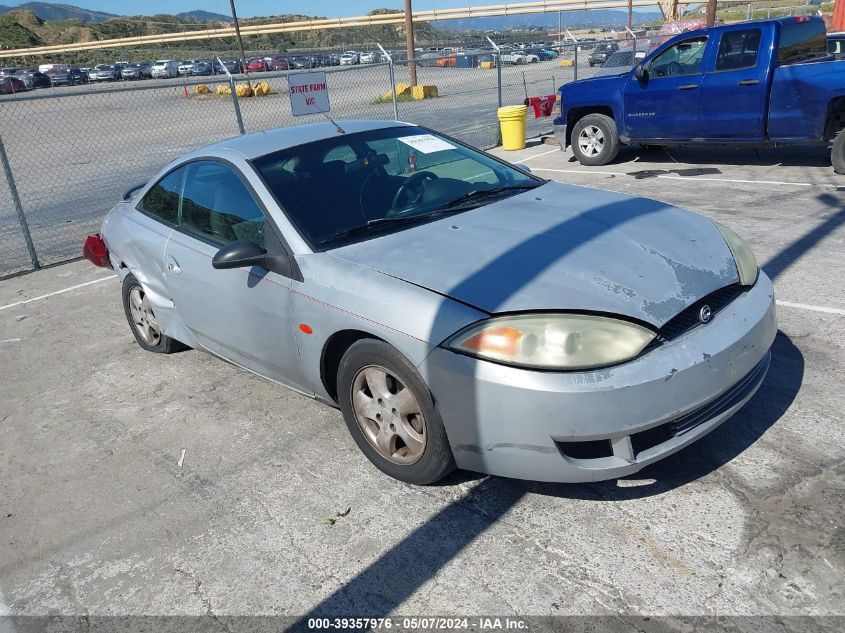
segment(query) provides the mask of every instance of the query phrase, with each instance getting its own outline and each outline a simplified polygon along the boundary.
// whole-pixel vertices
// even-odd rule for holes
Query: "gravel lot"
[[[76,262],[0,282],[0,515],[0,614],[96,616],[115,615],[206,615],[226,630],[243,630],[227,616],[322,614],[379,617],[389,614],[606,615],[624,630],[654,630],[660,620],[623,620],[622,616],[778,615],[778,620],[727,620],[724,630],[841,631],[845,613],[845,461],[845,352],[845,181],[831,172],[825,150],[677,150],[622,153],[616,163],[600,169],[582,168],[567,154],[544,144],[506,155],[547,178],[644,195],[691,208],[730,226],[748,239],[776,286],[780,324],[771,371],[759,392],[739,414],[693,446],[631,478],[588,485],[549,485],[459,473],[441,486],[416,488],[389,479],[371,466],[355,446],[337,412],[194,350],[167,357],[145,353],[135,344],[123,316],[117,282],[86,262]],[[672,625],[688,631],[702,623],[688,620]]]

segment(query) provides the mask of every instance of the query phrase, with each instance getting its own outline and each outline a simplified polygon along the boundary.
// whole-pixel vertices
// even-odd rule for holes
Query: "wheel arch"
[[[832,99],[828,102],[825,119],[824,136],[824,140],[830,140],[834,138],[840,130],[845,129],[845,96],[839,96]]]
[[[357,341],[368,339],[389,343],[374,333],[358,329],[343,329],[332,334],[324,343],[320,358],[320,378],[325,391],[337,405],[338,400],[337,383],[337,375],[340,363],[347,350]]]

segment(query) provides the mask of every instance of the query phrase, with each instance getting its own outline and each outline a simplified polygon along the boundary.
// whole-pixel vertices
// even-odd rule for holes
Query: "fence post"
[[[245,135],[245,129],[239,105],[239,102],[236,91],[236,86],[233,77],[218,55],[216,59],[224,70],[227,76],[229,85],[230,87],[234,110],[240,134]]]
[[[499,47],[489,36],[485,38],[493,47],[495,51],[494,56],[496,61],[497,77],[498,106],[500,109],[503,105],[502,88],[502,78],[501,67],[502,63],[501,56],[501,52]]]
[[[574,45],[574,60],[573,64],[574,74],[574,81],[578,81],[578,45],[577,40]]]
[[[235,82],[233,77],[230,74],[228,79],[231,90],[231,94],[236,118],[240,134],[245,135],[245,129],[237,95]]]
[[[9,189],[16,211],[21,228],[30,256],[33,270],[40,270],[40,265],[20,199],[2,139],[0,136],[0,162],[2,162]]]
[[[392,101],[394,116],[394,120],[399,120],[395,78],[395,71],[392,57],[377,41],[377,44],[383,55],[387,58],[389,66],[389,76],[391,88]]]

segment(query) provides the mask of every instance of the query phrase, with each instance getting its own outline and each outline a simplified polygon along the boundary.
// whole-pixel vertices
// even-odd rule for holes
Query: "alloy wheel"
[[[581,130],[578,136],[578,144],[579,148],[584,155],[588,157],[593,157],[601,154],[604,150],[605,142],[604,135],[599,127],[594,125],[588,125]]]
[[[161,330],[159,325],[156,320],[148,300],[143,290],[140,286],[134,286],[129,293],[129,301],[130,311],[134,325],[138,333],[148,345],[155,347],[161,340]]]
[[[370,365],[359,370],[352,381],[352,405],[357,423],[370,444],[385,458],[394,463],[404,465],[413,464],[421,458],[425,450],[427,438],[425,421],[419,404],[413,393],[398,378],[385,368],[377,365]]]

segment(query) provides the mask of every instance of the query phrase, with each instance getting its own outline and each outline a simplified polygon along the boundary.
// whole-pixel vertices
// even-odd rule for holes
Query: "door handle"
[[[740,86],[748,86],[757,85],[761,82],[760,81],[755,79],[746,79],[738,82],[739,87]]]
[[[700,86],[697,84],[683,84],[678,87],[679,90],[687,90],[696,89]]]
[[[182,270],[179,264],[172,256],[167,256],[167,270],[171,273],[175,275],[181,274]]]

